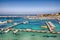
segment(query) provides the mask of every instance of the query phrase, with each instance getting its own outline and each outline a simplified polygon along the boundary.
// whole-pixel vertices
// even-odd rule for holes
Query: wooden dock
[[[53,32],[54,31],[54,27],[52,26],[47,22],[46,23],[48,28],[50,32]]]

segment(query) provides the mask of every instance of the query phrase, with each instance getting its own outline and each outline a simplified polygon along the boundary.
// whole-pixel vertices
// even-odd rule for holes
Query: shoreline
[[[42,16],[42,13],[39,17],[39,15],[35,16],[0,16],[1,17],[5,17],[3,18],[10,17],[14,17],[12,18],[17,17],[19,17],[31,19],[39,19],[44,20],[48,19],[46,20],[50,19],[53,20],[51,19],[55,19],[59,21],[60,21],[60,14],[58,17],[57,15],[59,14],[53,14],[54,15],[56,16],[50,16],[49,14],[49,17],[46,13],[47,16],[43,16],[44,14]],[[25,30],[27,29],[23,30],[23,31],[30,32],[30,31],[33,32],[41,32],[46,33],[48,32],[44,32],[39,30],[40,31],[34,30],[36,31],[32,30]],[[19,24],[21,23],[19,23],[11,26],[10,27],[10,28],[8,26],[7,28],[9,29],[15,26]],[[54,32],[50,32],[56,34],[60,34],[60,32],[58,32],[52,31]],[[1,29],[6,29],[4,28],[0,28]],[[48,31],[49,31],[49,30],[48,29]],[[51,15],[52,15],[52,14],[51,14]]]

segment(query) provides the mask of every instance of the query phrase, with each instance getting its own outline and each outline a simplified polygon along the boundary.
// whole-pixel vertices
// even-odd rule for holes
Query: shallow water
[[[4,34],[0,33],[0,40],[59,40],[60,38],[60,34],[54,34],[42,33],[30,32],[18,32],[17,34],[13,34],[13,31],[11,31],[7,33],[2,33]],[[41,30],[42,29],[41,26],[46,26],[45,22],[51,21],[55,26],[55,31],[60,31],[60,23],[59,25],[57,20],[36,20],[32,19],[32,20],[21,18],[5,18],[7,19],[3,18],[0,18],[0,21],[11,20],[9,19],[15,20],[13,21],[18,23],[24,21],[25,20],[30,22],[27,24],[20,24],[16,26],[13,27],[16,29],[23,29],[30,28],[34,30]],[[9,23],[9,25],[8,23],[6,27],[8,27],[12,25],[12,23]],[[48,37],[50,36],[56,36],[54,37]],[[4,27],[2,26],[2,28],[6,28]],[[47,28],[46,30],[48,30]]]
[[[18,32],[17,34],[13,34],[13,32],[11,30],[10,32],[2,34],[0,34],[0,40],[60,40],[60,34],[54,34],[42,33],[30,32]],[[42,37],[47,35],[50,36],[57,36],[55,37]]]

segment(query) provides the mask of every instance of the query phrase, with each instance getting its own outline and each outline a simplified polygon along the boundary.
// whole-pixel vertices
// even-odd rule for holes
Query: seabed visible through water
[[[49,31],[48,28],[45,28],[45,29],[40,26],[48,26],[44,23],[47,22],[51,21],[55,26],[54,31],[56,32],[60,32],[60,24],[57,22],[60,22],[55,19],[51,20],[45,20],[35,19],[37,20],[33,19],[28,19],[19,17],[15,17],[13,18],[9,17],[3,18],[5,17],[0,17],[0,21],[3,21],[1,22],[9,20],[11,21],[9,22],[3,25],[0,25],[0,28],[7,28],[15,23],[15,24],[18,23],[25,21],[29,21],[28,22],[27,24],[22,23],[18,25],[14,26],[12,26],[14,27],[10,29],[14,29],[14,30],[10,30],[10,31],[6,33],[3,31],[5,31],[4,29],[1,33],[0,31],[0,40],[60,40],[60,34],[44,33],[36,32],[31,32],[25,31],[27,32],[21,31],[19,31],[15,34],[12,32],[16,29],[16,30],[20,29],[24,29],[22,30],[27,29],[38,30],[36,31],[40,30],[44,30]],[[12,21],[10,20],[14,20]]]

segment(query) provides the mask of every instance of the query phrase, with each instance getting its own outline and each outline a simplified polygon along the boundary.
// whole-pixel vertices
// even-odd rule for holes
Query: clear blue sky
[[[0,0],[0,13],[23,13],[21,12],[26,13],[30,13],[28,12],[35,13],[47,13],[60,12],[60,1],[58,0]]]

